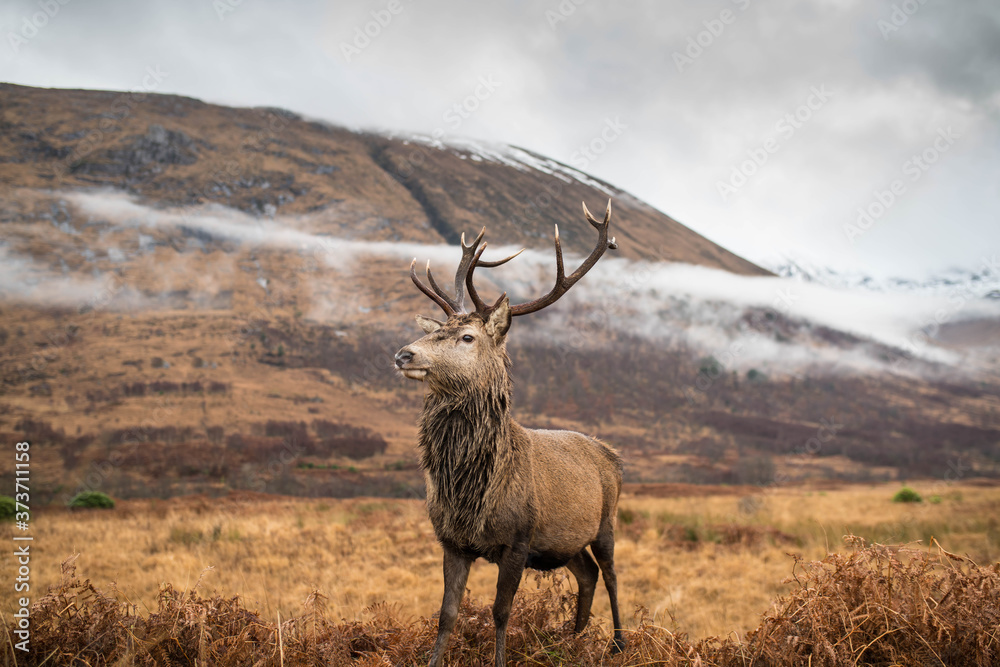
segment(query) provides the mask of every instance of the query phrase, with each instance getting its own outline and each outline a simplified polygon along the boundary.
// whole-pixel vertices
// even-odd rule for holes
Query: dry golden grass
[[[643,609],[636,613],[637,628],[625,632],[627,643],[623,652],[611,655],[609,633],[593,625],[581,634],[571,634],[573,597],[565,588],[565,574],[535,575],[549,583],[541,589],[524,591],[514,603],[507,635],[509,664],[541,666],[573,665],[745,667],[749,665],[911,665],[946,664],[952,667],[993,667],[1000,656],[1000,565],[985,567],[938,547],[935,552],[866,544],[862,537],[846,536],[847,554],[832,554],[820,561],[796,561],[795,588],[789,596],[780,597],[745,638],[708,638],[695,642],[652,623]],[[169,584],[161,585],[155,613],[139,614],[133,605],[115,600],[76,575],[75,556],[62,563],[63,580],[32,607],[33,652],[19,658],[10,642],[3,648],[3,664],[116,666],[190,664],[218,667],[326,665],[425,665],[436,632],[431,618],[404,623],[390,604],[369,607],[365,621],[338,621],[327,615],[325,595],[313,591],[299,616],[271,621],[246,608],[239,597],[203,596],[198,590],[179,591]],[[447,655],[448,665],[490,664],[495,645],[488,605],[466,598]]]
[[[271,620],[301,616],[305,600],[316,589],[326,596],[326,613],[331,619],[363,620],[370,606],[387,602],[404,621],[435,614],[442,590],[441,555],[421,501],[376,499],[307,499],[237,494],[218,499],[196,496],[163,501],[124,501],[113,511],[44,511],[35,516],[32,552],[32,599],[60,581],[59,563],[76,552],[79,574],[119,599],[136,604],[140,613],[156,611],[159,587],[166,583],[187,591],[201,578],[200,591],[241,598],[243,604]],[[622,500],[617,548],[621,603],[627,619],[638,606],[650,610],[650,622],[693,637],[741,637],[755,626],[776,596],[790,592],[791,552],[808,559],[822,559],[831,551],[843,551],[842,536],[849,532],[886,545],[935,537],[945,548],[986,564],[1000,558],[1000,488],[965,484],[934,489],[930,482],[914,485],[927,496],[940,494],[941,502],[909,505],[890,502],[896,485],[856,486],[824,491],[798,488],[764,490],[752,500],[740,495],[662,498],[625,495]],[[481,561],[474,566],[469,584],[473,599],[492,601],[496,568]],[[595,621],[606,629],[610,624],[608,602],[602,589],[595,598]],[[15,593],[9,587],[3,590],[0,609],[7,618],[14,610]],[[12,555],[3,554],[5,571],[13,571]],[[0,539],[11,539],[12,527],[0,527]],[[525,591],[534,587],[534,578],[525,577]]]

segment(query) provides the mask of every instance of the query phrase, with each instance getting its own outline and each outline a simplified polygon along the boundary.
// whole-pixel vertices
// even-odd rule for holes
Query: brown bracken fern
[[[725,667],[796,665],[936,665],[985,667],[1000,664],[1000,563],[984,567],[935,545],[933,550],[865,544],[859,537],[847,536],[851,551],[809,563],[795,558],[792,580],[797,587],[763,615],[760,625],[742,640],[711,638],[693,642],[683,635],[652,624],[645,609],[638,609],[625,652],[611,656],[608,630],[593,624],[581,634],[572,634],[574,599],[562,574],[535,575],[539,590],[523,589],[514,605],[508,633],[508,655],[513,663],[536,666],[575,665],[696,665]],[[32,606],[32,652],[26,655],[5,646],[4,665],[204,665],[209,666],[386,665],[425,665],[436,636],[436,623],[430,619],[406,620],[391,605],[381,604],[368,608],[365,621],[348,622],[327,617],[324,596],[316,590],[306,599],[301,616],[285,620],[269,619],[245,607],[240,597],[203,597],[194,589],[184,593],[164,584],[156,611],[143,615],[136,607],[104,593],[76,575],[73,557],[63,563],[63,581]],[[446,659],[450,665],[480,665],[492,662],[495,638],[489,605],[466,596]]]

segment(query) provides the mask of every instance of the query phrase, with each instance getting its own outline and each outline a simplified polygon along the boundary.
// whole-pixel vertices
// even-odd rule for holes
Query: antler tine
[[[479,245],[482,240],[486,230],[484,225],[472,243],[467,245],[465,241],[465,233],[463,232],[460,240],[462,248],[462,258],[457,269],[455,279],[455,298],[453,302],[456,313],[462,313],[466,312],[464,305],[464,292],[463,287],[473,262],[473,258]]]
[[[587,220],[597,229],[599,230],[601,226],[609,224],[611,213],[611,199],[609,199],[606,209],[605,216],[603,222],[600,222],[595,219],[584,202],[582,202],[583,210]]]
[[[558,226],[556,223],[554,229],[554,242],[556,254],[557,276],[556,280],[557,284],[565,281],[564,262],[561,247]]]
[[[461,244],[464,249],[474,249],[478,246],[484,235],[487,227],[483,226],[481,230],[472,244],[466,246],[465,239],[465,233],[463,232],[461,236]],[[465,254],[463,251],[463,255]]]
[[[420,281],[415,270],[416,258],[411,264],[411,279],[417,287],[439,305],[449,317],[453,315],[467,312],[464,306],[464,292],[463,285],[473,263],[473,258],[485,233],[486,228],[484,226],[471,244],[467,244],[465,234],[461,235],[462,257],[456,272],[455,283],[455,298],[450,297],[447,293],[437,282],[432,273],[429,260],[427,263],[425,271],[429,287]]]
[[[435,281],[428,261],[425,272],[430,288],[420,281],[415,271],[416,259],[411,263],[410,276],[415,285],[443,309],[448,316],[467,312],[464,306],[464,290],[468,292],[478,313],[484,313],[490,308],[479,295],[474,284],[474,271],[479,266],[492,268],[505,264],[522,253],[524,248],[504,259],[492,261],[480,261],[488,244],[482,240],[486,230],[484,226],[471,244],[467,244],[464,232],[461,237],[462,257],[455,278],[455,299],[449,297]],[[558,224],[554,229],[554,241],[556,257],[556,281],[551,290],[545,295],[537,299],[511,307],[511,314],[515,316],[536,312],[555,302],[590,270],[608,249],[618,249],[615,239],[607,240],[611,217],[611,202],[609,198],[603,222],[595,219],[584,202],[583,209],[586,219],[599,233],[598,242],[591,254],[570,276],[566,276]]]
[[[426,273],[428,280],[434,288],[433,290],[420,281],[415,270],[417,260],[415,257],[411,263],[410,272],[411,279],[418,289],[440,306],[449,317],[457,313],[451,300],[441,294],[434,280],[430,270],[430,261],[428,260],[426,267]]]
[[[471,264],[470,269],[466,275],[466,285],[469,295],[476,307],[476,312],[482,313],[487,309],[487,305],[481,299],[474,285],[473,276],[475,269],[478,265],[481,256],[488,244],[484,242],[482,246],[476,251]],[[503,262],[513,258],[509,258]]]
[[[428,261],[425,273],[431,287],[437,295],[447,302],[454,313],[459,313],[463,310],[459,301],[462,295],[458,295],[459,299],[452,299],[447,294],[437,283],[431,271],[430,265],[430,261]]]
[[[512,255],[501,260],[487,261],[481,261],[481,257],[486,248],[488,243],[484,242],[474,255],[468,272],[466,275],[466,287],[469,295],[476,307],[476,311],[481,313],[485,311],[489,308],[479,295],[474,285],[473,277],[475,269],[481,266],[487,268],[494,268],[502,265],[508,262],[524,252],[525,248],[521,249]]]
[[[525,251],[524,247],[512,255],[501,260],[489,261],[477,261],[476,266],[487,268],[494,268],[504,264],[515,258]]]
[[[567,278],[564,273],[564,265],[557,225],[555,231],[555,240],[557,275],[555,284],[547,294],[539,298],[529,302],[512,306],[510,313],[514,316],[522,315],[538,311],[555,302],[590,270],[597,262],[607,249],[616,249],[617,245],[614,239],[608,240],[608,233],[611,216],[611,203],[609,199],[603,223],[592,217],[584,202],[583,207],[586,218],[599,232],[598,242],[588,258]]]
[[[602,226],[606,226],[609,225],[611,216],[611,199],[609,199],[607,205],[603,222],[597,221],[592,215],[583,201],[583,208],[585,215],[588,220],[596,229],[600,230]],[[618,247],[615,237],[612,237],[608,243],[608,249],[617,249]]]

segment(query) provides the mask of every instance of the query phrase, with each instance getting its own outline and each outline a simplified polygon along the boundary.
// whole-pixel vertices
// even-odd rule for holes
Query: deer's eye
[[[467,334],[463,336],[462,336],[461,340],[467,343],[469,343],[473,342],[474,338],[472,335]]]

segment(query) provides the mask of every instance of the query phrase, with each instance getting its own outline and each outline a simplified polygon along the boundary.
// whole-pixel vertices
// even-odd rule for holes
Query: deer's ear
[[[511,324],[512,317],[508,299],[505,293],[492,308],[488,319],[486,323],[486,331],[490,335],[498,342],[505,336]]]
[[[445,323],[430,318],[419,315],[416,315],[416,320],[418,324],[425,333],[429,334],[434,332],[441,328]]]

